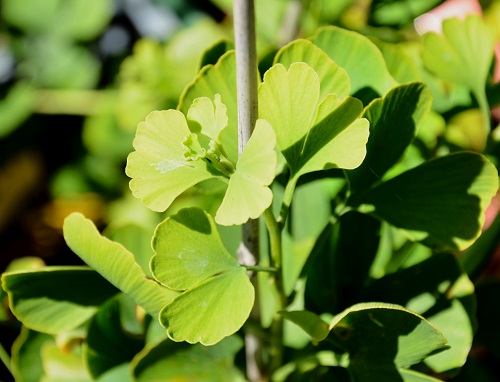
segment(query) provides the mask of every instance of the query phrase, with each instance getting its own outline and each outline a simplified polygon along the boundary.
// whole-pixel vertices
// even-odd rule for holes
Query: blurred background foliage
[[[127,155],[131,152],[136,125],[152,110],[175,108],[184,88],[192,81],[200,67],[217,59],[217,53],[232,45],[231,0],[1,0],[0,27],[0,271],[52,265],[81,264],[80,260],[68,250],[62,237],[62,221],[71,211],[81,211],[117,240],[136,247],[147,261],[150,252],[149,237],[162,215],[149,211],[130,195],[124,169]],[[277,49],[298,36],[311,36],[319,26],[336,25],[365,34],[379,47],[393,77],[400,82],[419,80],[427,84],[434,95],[433,112],[393,175],[435,156],[462,149],[483,152],[497,165],[500,157],[499,135],[500,93],[494,66],[490,68],[485,91],[491,109],[492,134],[481,130],[483,121],[475,99],[463,84],[443,79],[426,70],[422,57],[423,43],[416,22],[426,12],[442,4],[442,0],[256,0],[259,67],[262,73],[269,67]],[[500,207],[500,199],[495,198],[487,217],[487,232],[471,250],[483,254],[464,265],[476,287],[479,328],[467,365],[454,381],[498,380],[500,355],[499,332],[495,319],[500,313],[500,224],[496,213]],[[426,248],[416,244],[410,247],[396,230],[383,225],[381,242],[369,276],[377,278],[396,269],[412,266],[430,255]],[[4,349],[10,349],[21,332],[21,326],[10,314],[5,300],[0,307],[0,342]],[[479,4],[486,20],[495,28],[496,40],[500,42],[500,0],[482,0]],[[340,267],[353,275],[358,271],[368,273],[368,269],[360,270],[355,261]],[[469,379],[468,375],[482,375],[481,379]]]

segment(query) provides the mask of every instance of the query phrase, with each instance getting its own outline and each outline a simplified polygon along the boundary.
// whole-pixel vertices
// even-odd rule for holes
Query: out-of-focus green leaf
[[[2,283],[9,296],[10,307],[17,318],[29,328],[42,332],[54,334],[75,328],[85,322],[97,312],[98,306],[117,293],[119,292],[96,272],[85,267],[47,267],[39,270],[4,273],[2,277]]]
[[[13,375],[16,381],[29,382],[39,382],[43,373],[43,369],[41,355],[41,349],[45,343],[53,343],[54,341],[53,337],[47,334],[36,332],[31,330],[24,326],[23,326],[19,335],[16,339],[12,347],[12,351],[11,364]]]
[[[447,349],[446,340],[439,330],[423,317],[401,306],[382,303],[363,303],[352,306],[336,316],[330,325],[331,333],[327,338],[350,354],[349,369],[356,379],[360,381],[371,381],[375,380],[394,381],[401,380],[398,369],[405,369],[414,364],[418,363],[430,355]]]
[[[101,236],[92,221],[88,220],[82,214],[74,213],[65,218],[63,230],[65,239],[69,247],[90,266],[100,273],[106,279],[144,308],[148,313],[155,317],[171,298],[165,289],[152,280],[148,279],[134,259],[132,254],[121,245]]]
[[[375,100],[366,108],[363,116],[370,122],[370,134],[368,140],[366,157],[362,164],[356,169],[347,171],[351,189],[354,192],[364,189],[379,181],[388,170],[398,161],[414,138],[418,128],[431,107],[432,98],[430,93],[423,83],[415,82],[407,84],[400,85],[390,90],[384,98]]]
[[[98,36],[110,21],[113,15],[113,0],[23,0],[22,2],[14,0],[5,0],[2,2],[3,10],[3,15],[8,22],[22,29],[27,33],[35,35],[39,35],[48,34],[69,39],[82,40],[89,40]]]
[[[349,95],[351,89],[349,76],[345,70],[341,68],[334,62],[330,58],[330,57],[315,45],[309,41],[304,39],[299,39],[290,43],[278,51],[274,59],[274,63],[281,63],[288,69],[293,62],[304,62],[314,69],[320,79],[320,101],[329,93],[333,93],[342,98]]]
[[[241,382],[246,381],[241,373],[233,364],[234,357],[243,345],[242,340],[234,335],[225,339],[216,345],[210,347],[206,347],[199,344],[190,346],[166,340],[145,348],[142,352],[137,355],[132,364],[134,377],[137,382],[153,382],[159,379],[165,382],[175,382],[184,379],[203,382]]]
[[[19,69],[21,73],[31,79],[33,83],[41,87],[63,89],[87,89],[95,87],[99,79],[100,71],[100,62],[86,49],[76,45],[72,45],[64,40],[55,39],[36,40],[28,46],[27,59]]]
[[[40,380],[40,382],[66,382],[70,381],[75,382],[90,382],[93,380],[88,373],[83,361],[80,347],[75,347],[69,351],[60,349],[55,344],[47,342],[42,347],[41,352],[44,374]]]
[[[130,368],[130,364],[125,363],[118,366],[112,368],[108,370],[99,377],[95,382],[135,382],[132,377]]]
[[[318,342],[324,340],[328,336],[329,332],[329,328],[328,324],[319,317],[313,313],[308,311],[283,311],[279,313],[286,319],[294,323],[303,329],[313,340]]]
[[[0,100],[0,115],[2,116],[0,119],[0,138],[4,137],[14,130],[30,116],[35,103],[36,97],[34,89],[29,85],[21,83],[18,83],[13,86],[7,94],[6,97]]]
[[[389,1],[374,0],[371,5],[371,17],[376,24],[385,26],[392,25],[402,26],[411,23],[418,16],[430,10],[441,3],[441,0],[409,0]]]
[[[441,251],[464,249],[471,245],[480,234],[484,219],[484,212],[498,189],[498,174],[496,168],[483,155],[472,153],[455,153],[429,161],[394,178],[358,196],[354,195],[349,204],[362,212],[371,214],[388,222],[396,227],[404,229],[412,240],[421,241],[426,245]]]
[[[463,21],[456,18],[447,19],[443,23],[443,34],[429,33],[425,34],[423,38],[424,48],[422,54],[424,65],[432,72],[444,79],[465,85],[472,91],[482,111],[482,133],[486,135],[490,130],[489,107],[485,92],[486,82],[494,52],[495,36],[493,28],[483,21],[480,15],[468,15]]]
[[[134,337],[132,333],[128,333],[122,324],[120,316],[120,304],[124,303],[124,298],[110,300],[101,307],[97,313],[90,322],[86,339],[86,345],[84,351],[84,357],[89,371],[94,379],[98,379],[107,371],[121,364],[129,362],[144,346],[144,340],[139,337]],[[128,308],[135,308],[129,304]]]
[[[335,62],[341,67],[345,69],[349,75],[351,82],[351,94],[371,89],[380,96],[384,95],[388,90],[397,84],[388,71],[383,57],[379,49],[366,37],[358,33],[332,26],[319,29],[310,40],[320,48]]]
[[[108,158],[121,163],[132,149],[132,142],[134,137],[134,133],[123,129],[119,126],[115,116],[111,114],[97,114],[99,115],[88,116],[85,120],[82,135],[83,141],[88,152],[101,158]]]
[[[445,135],[447,141],[462,148],[479,152],[483,151],[486,145],[487,135],[482,130],[483,121],[481,111],[478,109],[469,109],[455,115],[449,120]]]
[[[380,50],[386,63],[388,70],[395,80],[401,83],[417,81],[424,82],[421,73],[422,69],[419,65],[408,52],[407,44],[403,43],[393,44],[376,40],[374,42]]]

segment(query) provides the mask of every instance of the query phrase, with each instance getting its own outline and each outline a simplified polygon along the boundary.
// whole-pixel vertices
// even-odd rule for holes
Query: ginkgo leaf
[[[483,134],[487,135],[490,130],[489,106],[485,91],[486,82],[494,53],[495,37],[493,28],[481,19],[481,15],[469,15],[463,21],[456,18],[447,19],[443,23],[443,34],[428,33],[423,36],[423,44],[424,48],[422,54],[423,63],[427,69],[442,78],[460,84],[466,85],[474,94],[483,114]]]
[[[480,234],[485,218],[484,213],[492,198],[498,190],[498,172],[494,165],[484,156],[470,152],[459,152],[440,157],[426,162],[362,193],[352,195],[348,202],[352,207],[356,206],[360,212],[367,213],[382,219],[399,228],[403,228],[408,237],[440,251],[450,251],[463,250],[472,244]]]
[[[304,62],[313,68],[320,78],[320,97],[321,101],[328,93],[333,93],[340,97],[349,96],[351,87],[349,76],[346,71],[338,65],[322,50],[308,40],[302,39],[298,39],[281,48],[275,57],[274,63],[281,63],[288,69],[293,62]]]
[[[175,110],[155,111],[149,114],[144,122],[139,124],[133,144],[135,151],[128,155],[126,174],[131,178],[130,187],[134,196],[141,199],[146,206],[155,211],[164,211],[170,206],[174,199],[187,189],[204,180],[216,177],[207,167],[207,163],[203,161],[188,161],[184,156],[185,149],[181,143],[192,133],[188,127],[185,116],[180,112]]]
[[[222,103],[220,94],[216,94],[213,103],[208,97],[201,97],[194,100],[192,105],[188,111],[187,116],[188,123],[191,131],[195,133],[201,132],[200,133],[216,141],[219,141],[219,136],[221,132],[228,124],[227,110],[226,106]]]
[[[220,94],[222,102],[226,105],[228,116],[228,127],[223,130],[220,135],[220,142],[224,147],[229,159],[235,163],[238,157],[238,125],[236,93],[236,62],[234,49],[222,55],[215,65],[207,65],[201,69],[197,77],[186,87],[179,100],[178,109],[186,115],[194,100],[200,97],[207,97],[213,100],[216,94]]]
[[[483,21],[480,15],[469,15],[464,21],[454,17],[443,21],[443,34],[428,33],[423,36],[423,48],[422,56],[424,64],[428,69],[443,78],[454,82],[466,84],[470,89],[476,90],[484,87],[494,53],[495,37],[493,28]]]
[[[253,133],[244,149],[240,158],[237,163],[235,173],[231,176],[226,194],[217,212],[215,219],[218,224],[225,225],[244,224],[249,218],[256,219],[271,205],[273,195],[268,186],[273,182],[277,161],[277,156],[274,150],[276,143],[276,136],[271,126],[266,120],[258,119]]]
[[[190,343],[195,343],[199,342],[205,345],[212,345],[239,330],[248,318],[254,303],[254,289],[246,273],[246,269],[241,266],[229,272],[224,273],[208,279],[178,296],[160,312],[160,323],[166,327],[169,338],[175,341],[186,341]]]
[[[263,83],[259,87],[259,115],[270,123],[276,133],[278,147],[287,161],[293,176],[297,177],[305,173],[335,167],[352,169],[360,165],[366,154],[366,144],[369,132],[369,124],[367,120],[359,118],[363,109],[361,101],[351,97],[338,98],[336,94],[328,94],[320,103],[320,79],[312,68],[304,63],[293,63],[287,71],[282,64],[276,64],[266,72]]]
[[[183,290],[193,287],[208,278],[220,273],[227,272],[240,266],[238,261],[226,250],[217,230],[215,223],[206,212],[197,208],[187,208],[161,222],[156,229],[152,244],[155,253],[151,261],[151,268],[156,280],[167,287],[178,290]]]
[[[388,71],[383,57],[380,51],[373,42],[361,34],[334,26],[330,26],[319,29],[310,39],[313,43],[324,51],[330,58],[347,71],[351,80],[352,94],[368,88],[372,89],[381,96],[391,88],[397,84]]]
[[[422,123],[430,110],[432,102],[432,97],[430,92],[424,84],[419,82],[413,82],[396,86],[383,97],[375,100],[366,107],[363,115],[370,121],[370,135],[367,145],[367,154],[362,164],[353,171],[346,171],[352,192],[364,189],[380,180],[383,176],[401,157],[417,133],[418,128]]]
[[[331,330],[329,338],[333,343],[348,352],[350,357],[349,369],[358,381],[385,380],[383,381],[401,380],[398,372],[418,363],[427,357],[447,349],[447,341],[441,332],[430,322],[423,317],[399,305],[372,302],[374,303],[362,303],[354,305],[334,317],[330,325]]]
[[[241,267],[235,257],[231,256],[224,246],[212,217],[200,208],[185,208],[177,214],[169,217],[157,227],[153,241],[154,253],[151,263],[152,271],[156,279],[168,287],[185,290],[163,309],[160,314],[160,322],[167,330],[169,337],[175,341],[200,342],[206,345],[214,344],[238,330],[248,317],[254,303],[254,290],[244,267]]]
[[[69,247],[83,260],[112,284],[126,294],[153,316],[157,315],[160,310],[170,299],[169,292],[152,280],[148,279],[140,267],[135,261],[133,255],[120,244],[101,236],[93,222],[85,218],[81,213],[72,213],[65,219],[63,227],[64,237]]]

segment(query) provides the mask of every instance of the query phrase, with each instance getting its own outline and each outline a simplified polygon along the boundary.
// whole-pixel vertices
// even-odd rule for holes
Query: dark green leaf
[[[412,240],[421,241],[435,250],[448,251],[464,249],[472,244],[480,234],[484,219],[484,212],[498,189],[498,174],[496,168],[483,155],[467,152],[462,152],[431,160],[392,179],[362,194],[354,195],[348,203],[362,212],[371,214],[388,222],[396,227],[404,229]]]
[[[11,308],[16,317],[28,327],[41,332],[54,334],[75,328],[82,324],[96,313],[99,306],[119,291],[95,271],[84,267],[48,267],[35,271],[27,271],[4,273],[2,277],[3,288],[7,291]]]

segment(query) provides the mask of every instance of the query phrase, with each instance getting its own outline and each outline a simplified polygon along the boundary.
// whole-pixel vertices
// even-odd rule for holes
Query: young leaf
[[[498,174],[494,165],[482,155],[468,152],[462,152],[431,160],[392,179],[362,194],[353,196],[348,202],[349,206],[357,207],[359,211],[371,214],[405,230],[412,240],[418,241],[437,250],[444,251],[462,250],[471,245],[480,234],[485,219],[484,212],[498,189]]]
[[[368,136],[368,120],[358,118],[362,111],[362,105],[359,100],[349,97],[340,100],[335,94],[328,94],[320,104],[320,81],[318,76],[311,67],[304,63],[293,63],[287,71],[283,65],[279,64],[274,65],[264,76],[264,81],[259,87],[259,115],[268,121],[276,132],[277,144],[287,161],[293,176],[297,177],[305,173],[330,168],[355,168],[363,161],[366,151],[366,143]]]
[[[163,211],[168,208],[175,198],[192,186],[202,181],[215,177],[204,161],[188,161],[184,155],[186,150],[183,146],[183,142],[191,134],[184,116],[181,112],[173,110],[155,111],[149,114],[144,122],[139,124],[133,145],[136,151],[132,152],[128,157],[126,171],[127,175],[132,178],[130,182],[130,187],[134,196],[141,199],[149,208],[155,211]]]
[[[346,30],[333,26],[321,28],[309,39],[321,49],[336,63],[347,71],[351,81],[351,94],[354,94],[364,89],[372,89],[380,96],[384,95],[388,90],[397,84],[388,71],[383,56],[376,46],[366,37],[358,33]]]
[[[9,297],[9,304],[14,315],[28,328],[44,333],[55,334],[76,328],[90,318],[97,312],[99,305],[103,303],[108,299],[118,293],[118,290],[96,272],[85,267],[46,267],[39,270],[14,272],[10,272],[2,274],[2,284]]]
[[[196,78],[185,89],[180,98],[177,109],[187,115],[189,109],[196,98],[203,97],[214,99],[216,94],[220,94],[222,102],[226,105],[228,116],[228,127],[221,134],[220,141],[226,152],[230,160],[235,163],[238,157],[238,125],[236,93],[236,63],[234,51],[228,51],[220,57],[215,65],[207,65],[203,67]]]
[[[310,41],[303,39],[298,39],[281,48],[275,56],[274,63],[281,63],[288,69],[290,65],[296,62],[304,62],[314,69],[320,79],[320,101],[329,93],[333,93],[342,98],[350,94],[351,86],[349,77],[346,71],[331,60],[329,56]]]
[[[218,210],[215,219],[218,224],[225,225],[244,224],[249,218],[256,219],[271,205],[273,194],[269,187],[274,178],[277,161],[277,156],[274,150],[276,143],[276,136],[271,126],[266,120],[258,119],[255,128],[237,163],[235,172],[230,178],[228,188],[221,205]]]
[[[169,302],[170,298],[168,292],[154,281],[147,278],[141,268],[135,261],[132,254],[121,245],[101,236],[92,221],[85,218],[81,213],[73,213],[65,219],[63,227],[64,237],[68,246],[83,260],[112,284],[126,294],[153,316],[157,316],[162,307]]]
[[[267,186],[273,181],[277,162],[274,146],[276,141],[274,131],[266,121],[257,121],[255,131],[238,161],[231,162],[222,143],[228,120],[226,107],[221,101],[220,95],[216,93],[214,102],[205,97],[195,99],[187,113],[188,122],[181,112],[173,110],[153,112],[139,125],[134,143],[135,151],[129,155],[126,172],[131,178],[130,187],[134,195],[142,200],[152,210],[165,211],[179,195],[200,182],[210,179],[217,179],[229,184],[222,204],[216,214],[216,222],[223,225],[243,224],[250,218],[258,218],[272,202],[272,193]]]
[[[254,301],[254,289],[246,273],[246,269],[240,266],[235,257],[231,256],[224,247],[211,216],[197,208],[182,209],[178,214],[169,217],[157,227],[153,243],[155,253],[151,265],[154,276],[163,284],[173,288],[185,290],[160,312],[160,322],[167,330],[168,336],[175,341],[199,342],[205,345],[212,345],[239,330],[250,314]],[[203,249],[199,247],[203,242]]]
[[[374,100],[365,110],[363,115],[370,123],[370,134],[366,148],[367,152],[365,160],[358,168],[346,172],[353,192],[363,189],[379,181],[386,172],[398,161],[414,138],[420,125],[430,109],[432,104],[432,97],[430,92],[423,83],[416,82],[396,86],[392,89],[382,98]]]

